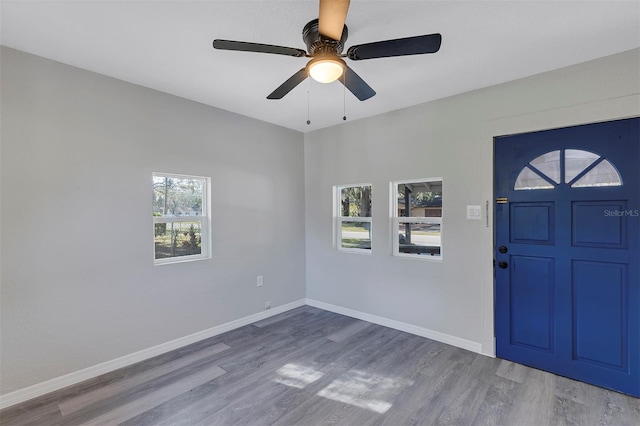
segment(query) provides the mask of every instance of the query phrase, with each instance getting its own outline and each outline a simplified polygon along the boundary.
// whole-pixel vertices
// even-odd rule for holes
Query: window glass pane
[[[621,179],[617,171],[608,160],[603,160],[574,183],[570,187],[588,187],[611,186],[618,186],[622,185]]]
[[[581,150],[565,149],[565,177],[564,182],[567,183],[571,182],[574,178],[595,161],[600,158],[600,156],[591,152]]]
[[[398,196],[397,203],[397,217],[442,217],[442,181],[424,181],[426,182],[402,183],[397,185],[397,192]]]
[[[341,188],[340,197],[341,206],[340,207],[340,216],[345,217],[371,217],[371,186],[356,186],[352,187],[345,187]]]
[[[441,224],[411,223],[398,223],[398,232],[399,252],[404,253],[430,256],[441,255]]]
[[[518,176],[515,183],[514,190],[523,190],[546,189],[552,189],[555,187],[539,175],[529,168],[530,167],[525,166]]]
[[[345,221],[341,223],[341,247],[344,248],[367,249],[371,250],[371,223],[367,222],[357,222]]]
[[[191,221],[189,222],[180,222],[158,223],[154,224],[155,259],[158,259],[201,254],[201,221]]]
[[[560,183],[560,150],[549,152],[542,155],[530,162],[530,164],[557,183]]]
[[[185,178],[169,177],[153,175],[153,216],[202,216],[203,212],[203,200],[204,180],[195,178]]]

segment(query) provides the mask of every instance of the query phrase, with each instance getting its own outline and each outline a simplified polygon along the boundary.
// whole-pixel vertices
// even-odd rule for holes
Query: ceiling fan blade
[[[307,71],[306,67],[300,70],[293,75],[283,83],[276,89],[270,94],[267,97],[267,99],[281,99],[293,89],[308,77]]]
[[[338,41],[341,39],[345,22],[349,7],[350,0],[320,0],[319,5],[319,33],[323,36]]]
[[[347,57],[353,60],[358,60],[410,55],[434,53],[440,49],[442,38],[441,34],[438,33],[434,34],[411,37],[381,41],[352,46],[347,50]]]
[[[300,49],[287,47],[256,43],[237,41],[216,39],[212,42],[215,49],[264,53],[277,54],[299,57],[306,56],[306,52]]]
[[[345,72],[340,80],[340,82],[344,84],[346,88],[350,90],[360,101],[366,100],[374,96],[376,93],[357,73],[347,66]]]

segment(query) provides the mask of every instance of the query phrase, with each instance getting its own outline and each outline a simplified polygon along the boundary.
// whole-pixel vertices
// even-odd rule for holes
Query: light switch
[[[477,205],[467,205],[467,216],[466,214],[467,220],[480,220],[482,219],[481,206]]]

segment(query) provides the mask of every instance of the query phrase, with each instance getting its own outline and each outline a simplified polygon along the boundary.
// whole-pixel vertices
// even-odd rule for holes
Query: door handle
[[[498,248],[498,251],[503,254],[508,252],[508,248],[505,246],[503,245]]]
[[[508,263],[504,261],[500,261],[498,264],[499,268],[504,269],[506,269],[508,267]]]

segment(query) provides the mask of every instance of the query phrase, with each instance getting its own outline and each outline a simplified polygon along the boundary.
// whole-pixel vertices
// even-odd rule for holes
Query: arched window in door
[[[573,188],[587,187],[622,186],[622,179],[614,165],[602,156],[592,152],[573,149],[563,149],[548,152],[534,159],[524,166],[517,178],[514,186],[515,190],[553,189],[558,185],[562,183],[569,185]]]

